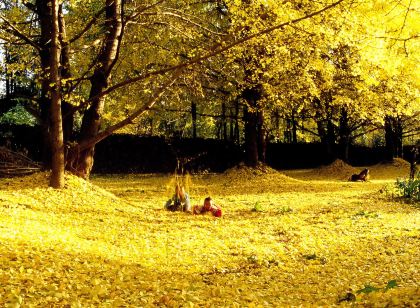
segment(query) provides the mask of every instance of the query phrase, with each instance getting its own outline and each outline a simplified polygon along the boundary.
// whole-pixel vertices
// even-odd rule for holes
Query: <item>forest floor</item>
[[[325,306],[342,305],[379,306],[420,306],[420,213],[418,205],[389,197],[396,178],[408,175],[408,165],[403,161],[369,167],[371,179],[367,182],[347,182],[348,176],[361,170],[337,161],[331,165],[309,170],[293,170],[281,172],[265,167],[253,170],[243,167],[233,168],[222,174],[202,174],[176,178],[172,175],[96,175],[89,183],[70,175],[66,176],[66,188],[60,191],[48,188],[48,173],[39,173],[20,178],[0,179],[0,306],[23,307],[145,307],[160,306],[181,307]],[[164,202],[170,198],[176,180],[183,181],[190,193],[192,204],[202,204],[204,198],[210,196],[223,210],[223,218],[164,211]]]

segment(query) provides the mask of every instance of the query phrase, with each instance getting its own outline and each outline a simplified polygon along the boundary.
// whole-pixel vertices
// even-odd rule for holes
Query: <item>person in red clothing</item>
[[[208,212],[211,212],[213,216],[217,217],[221,217],[222,215],[222,211],[220,207],[214,204],[211,198],[212,197],[209,197],[205,198],[203,206],[197,206],[199,205],[194,206],[193,210],[193,214],[204,214]]]

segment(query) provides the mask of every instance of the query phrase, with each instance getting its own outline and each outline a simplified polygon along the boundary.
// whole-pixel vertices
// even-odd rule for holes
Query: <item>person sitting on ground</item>
[[[176,184],[175,189],[175,193],[173,197],[166,202],[165,208],[170,211],[178,211],[191,212],[191,208],[190,201],[188,193],[185,192],[184,187],[178,184]]]
[[[217,217],[221,217],[222,215],[222,211],[220,207],[213,203],[211,197],[206,197],[208,198],[205,198],[203,206],[195,205],[193,208],[193,214],[204,214],[208,212],[212,213],[213,216]]]
[[[352,181],[367,181],[369,174],[369,169],[365,168],[367,169],[362,170],[359,174],[353,174],[350,178],[349,180]]]

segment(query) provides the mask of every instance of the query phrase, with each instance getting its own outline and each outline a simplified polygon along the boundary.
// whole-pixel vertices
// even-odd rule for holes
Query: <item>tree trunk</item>
[[[247,102],[248,106],[244,108],[245,136],[245,165],[252,167],[256,167],[260,158],[259,155],[258,144],[259,146],[258,135],[259,114],[258,106],[258,102],[261,97],[262,91],[261,86],[257,86],[251,89],[247,89],[242,93],[243,97]]]
[[[395,120],[395,142],[396,150],[395,148],[396,156],[396,157],[401,158],[403,157],[403,130],[402,123],[400,117],[396,117]]]
[[[261,108],[257,113],[258,120],[257,124],[258,140],[258,159],[263,162],[267,161],[266,160],[266,132],[264,122],[264,112]]]
[[[392,161],[394,157],[394,147],[395,149],[394,140],[394,134],[393,129],[392,120],[390,116],[386,116],[385,119],[384,129],[385,131],[385,150],[386,160]]]
[[[297,121],[295,116],[295,112],[292,113],[292,119],[291,117],[292,123],[292,143],[295,144],[297,143]]]
[[[69,46],[67,40],[66,30],[64,17],[61,4],[59,8],[59,24],[60,34],[59,38],[61,47],[61,79],[67,79],[71,78]],[[74,110],[73,106],[62,98],[61,107],[62,105],[63,134],[65,143],[73,140]],[[67,85],[62,85],[63,91],[65,93],[69,90]]]
[[[349,150],[351,138],[351,132],[349,124],[348,113],[345,109],[341,109],[340,121],[339,132],[339,137],[338,135],[339,140],[340,158],[347,162],[349,161]]]
[[[191,108],[192,124],[192,135],[193,139],[196,139],[197,137],[197,107],[196,103],[192,102],[191,104]]]
[[[241,143],[240,142],[240,137],[239,120],[239,101],[238,98],[235,102],[235,117],[234,134],[234,142],[237,144]]]
[[[227,129],[226,112],[226,104],[224,103],[222,103],[222,115],[221,126],[223,136],[223,140],[226,141],[227,141]]]
[[[49,89],[49,80],[47,77],[49,74],[49,68],[51,60],[50,48],[52,35],[51,33],[52,29],[51,25],[52,15],[50,0],[36,0],[36,12],[39,18],[40,26],[40,32],[39,45],[41,48],[39,52],[40,57],[41,71],[42,72],[39,77],[41,82],[41,88],[39,102],[41,119],[42,135],[42,155],[44,168],[49,169],[51,166],[51,157],[52,153],[51,146],[51,119],[50,115],[51,111],[51,100],[48,95]]]
[[[385,141],[386,155],[386,159],[390,161],[398,157],[402,158],[403,146],[403,131],[401,121],[398,117],[386,116],[385,119]]]
[[[51,48],[50,76],[49,74],[51,89],[50,91],[51,95],[51,136],[52,140],[51,144],[52,152],[52,172],[50,180],[50,185],[54,188],[64,188],[64,157],[63,134],[62,126],[61,103],[61,84],[59,68],[60,64],[60,49],[59,36],[58,13],[58,0],[51,0],[52,16]]]
[[[106,19],[104,27],[106,31],[105,43],[98,57],[100,64],[91,77],[91,89],[89,97],[92,102],[90,106],[85,112],[83,116],[79,140],[80,144],[95,137],[98,133],[100,128],[102,115],[104,107],[104,100],[100,95],[106,87],[113,68],[118,58],[119,49],[123,33],[122,14],[122,0],[106,0]],[[69,152],[67,160],[67,168],[73,173],[86,179],[89,177],[93,164],[95,145],[90,143],[90,146],[80,151],[75,147]]]
[[[245,165],[252,167],[257,167],[259,156],[258,158],[257,123],[257,116],[256,112],[251,112],[248,108],[244,107],[244,114],[245,130],[244,128],[245,136]]]

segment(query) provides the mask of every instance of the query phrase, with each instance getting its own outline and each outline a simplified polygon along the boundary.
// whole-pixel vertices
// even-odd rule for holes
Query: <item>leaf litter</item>
[[[221,174],[195,175],[188,178],[192,204],[200,204],[209,193],[223,209],[223,218],[164,211],[163,204],[172,192],[173,177],[162,175],[126,175],[93,177],[92,184],[71,175],[66,175],[66,188],[60,191],[48,188],[48,173],[38,173],[24,178],[0,179],[0,305],[17,307],[44,306],[94,307],[142,306],[146,307],[161,306],[288,306],[308,305],[327,306],[339,304],[386,306],[414,306],[420,303],[418,262],[420,234],[418,209],[390,200],[378,193],[384,182],[350,183],[325,176],[322,181],[307,180],[300,172],[287,172],[287,176],[275,170],[249,170],[243,166]],[[395,181],[390,175],[388,182]]]

